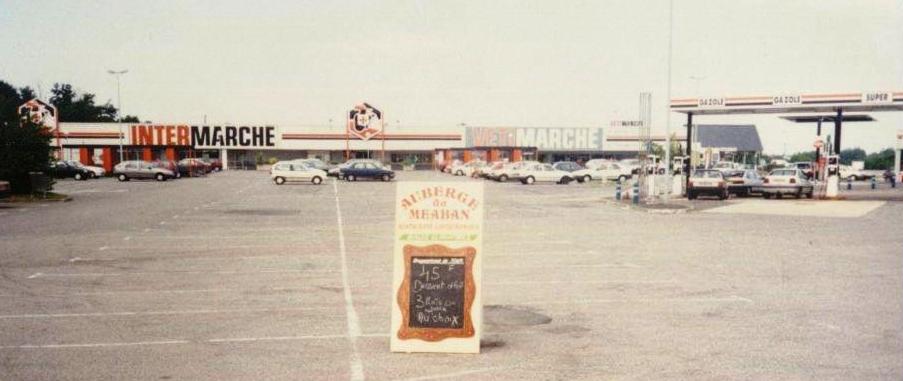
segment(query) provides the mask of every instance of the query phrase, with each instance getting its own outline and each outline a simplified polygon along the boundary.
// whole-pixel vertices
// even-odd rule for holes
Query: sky
[[[473,126],[607,126],[611,120],[637,120],[639,92],[652,93],[652,130],[663,133],[668,122],[669,44],[671,40],[671,97],[797,94],[903,90],[903,0],[762,0],[730,1],[674,0],[671,29],[668,0],[630,1],[251,1],[0,1],[0,80],[37,89],[46,99],[54,82],[69,82],[78,90],[97,94],[98,101],[116,103],[116,80],[106,70],[127,69],[121,84],[122,111],[156,122],[203,123],[242,123],[290,126],[341,125],[346,111],[363,100],[384,110],[390,123],[402,128],[439,129],[464,123]],[[815,126],[792,124],[773,115],[755,116],[736,115],[697,118],[696,123],[756,124],[768,154],[811,150]],[[893,145],[895,131],[903,128],[903,113],[873,113],[878,122],[852,125],[844,129],[843,145],[874,151]],[[684,115],[670,113],[671,131],[683,131]]]

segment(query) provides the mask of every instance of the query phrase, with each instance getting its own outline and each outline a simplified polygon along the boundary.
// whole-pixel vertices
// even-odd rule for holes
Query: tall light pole
[[[669,30],[668,53],[668,72],[667,79],[668,83],[666,104],[665,149],[664,165],[666,169],[666,175],[671,176],[672,167],[671,164],[671,140],[670,123],[671,109],[670,105],[672,94],[672,57],[673,35],[673,0],[669,0]]]
[[[117,103],[119,118],[118,124],[119,126],[119,161],[120,163],[124,161],[123,154],[123,138],[122,119],[123,111],[121,101],[121,80],[120,82],[121,75],[125,74],[129,71],[126,69],[117,71],[113,70],[106,71],[110,74],[115,76],[117,81]]]

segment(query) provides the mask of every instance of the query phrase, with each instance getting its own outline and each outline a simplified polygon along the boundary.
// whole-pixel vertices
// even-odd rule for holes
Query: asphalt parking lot
[[[168,182],[60,181],[56,190],[74,196],[73,202],[0,207],[0,380],[346,380],[361,376],[368,380],[524,380],[741,380],[900,380],[903,373],[903,202],[883,201],[850,216],[702,211],[667,216],[623,209],[602,201],[614,192],[608,184],[533,185],[487,183],[483,281],[485,333],[481,355],[397,354],[389,352],[394,183],[373,182],[273,185],[264,172],[229,172]],[[429,172],[399,173],[399,180],[476,181]],[[764,200],[700,201],[721,208]],[[359,316],[360,327],[347,325],[348,306]],[[780,210],[797,201],[774,201]]]

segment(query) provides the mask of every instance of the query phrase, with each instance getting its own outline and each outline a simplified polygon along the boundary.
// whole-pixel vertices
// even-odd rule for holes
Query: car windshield
[[[718,171],[707,170],[705,171],[695,171],[692,176],[692,177],[697,178],[722,178],[722,174]]]

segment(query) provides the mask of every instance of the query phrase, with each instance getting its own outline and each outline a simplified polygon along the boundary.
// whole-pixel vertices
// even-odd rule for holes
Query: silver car
[[[168,179],[175,178],[174,172],[168,169],[156,166],[152,163],[145,161],[134,160],[132,161],[125,161],[116,165],[113,171],[113,175],[120,181],[127,181],[131,179],[154,179],[158,181],[164,181]]]

